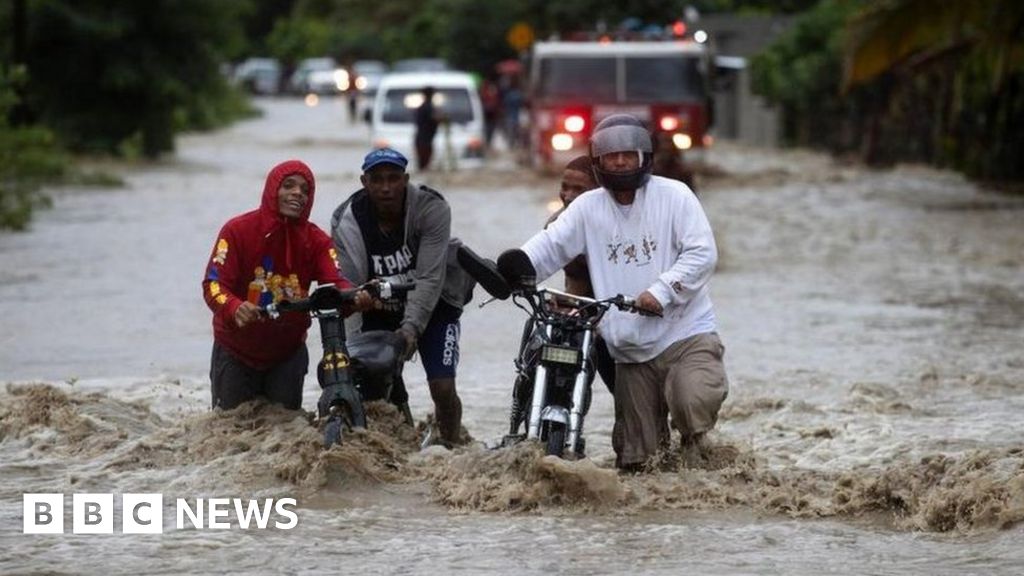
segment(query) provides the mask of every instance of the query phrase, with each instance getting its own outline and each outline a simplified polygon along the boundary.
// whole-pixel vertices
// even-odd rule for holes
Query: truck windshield
[[[568,99],[578,103],[613,102],[617,100],[616,85],[616,62],[614,57],[599,58],[561,57],[545,59],[540,62],[539,82],[536,89],[538,98]]]
[[[702,99],[705,93],[704,82],[698,59],[679,55],[663,56],[593,57],[567,57],[545,58],[540,63],[536,95],[538,99],[570,100],[577,103],[606,103],[623,101],[629,103],[670,102]],[[625,67],[625,87],[620,91],[617,86],[617,60],[621,60]],[[620,100],[620,94],[624,95],[624,100]]]
[[[386,123],[414,123],[416,110],[424,102],[421,89],[413,88],[411,89],[392,89],[387,92],[382,113],[382,121]],[[438,88],[434,95],[433,100],[436,111],[454,123],[467,123],[473,120],[473,112],[469,92],[463,88]]]
[[[697,58],[677,57],[626,57],[625,88],[626,100],[630,102],[657,102],[700,99],[704,97],[705,91],[704,83]]]

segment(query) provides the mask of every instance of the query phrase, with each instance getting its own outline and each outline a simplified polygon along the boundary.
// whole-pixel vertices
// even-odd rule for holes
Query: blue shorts
[[[447,378],[455,378],[459,361],[460,319],[462,311],[440,300],[418,342],[418,351],[428,380]]]

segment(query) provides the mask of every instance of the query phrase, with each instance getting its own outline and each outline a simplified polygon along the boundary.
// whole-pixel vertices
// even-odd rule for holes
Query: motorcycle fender
[[[567,426],[569,423],[569,411],[565,408],[560,406],[550,405],[543,408],[540,418],[541,421],[552,421],[560,423]]]

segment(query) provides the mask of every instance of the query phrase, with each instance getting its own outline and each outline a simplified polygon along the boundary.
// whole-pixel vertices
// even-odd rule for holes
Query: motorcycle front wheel
[[[566,430],[564,425],[557,423],[549,423],[546,438],[546,445],[545,454],[552,455],[562,458],[565,446],[565,438]]]
[[[327,420],[324,430],[324,447],[329,448],[335,444],[340,444],[342,439],[344,426],[344,424],[341,417],[333,416]]]
[[[331,415],[328,418],[324,428],[324,447],[329,448],[334,444],[340,444],[347,429],[351,430],[355,427],[365,427],[365,416],[361,410],[361,405],[359,410],[355,410],[346,402],[341,402],[335,406],[337,412],[332,411]]]

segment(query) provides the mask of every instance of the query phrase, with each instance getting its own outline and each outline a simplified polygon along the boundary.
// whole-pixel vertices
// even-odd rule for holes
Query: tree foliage
[[[279,23],[270,46],[272,55],[292,63],[301,58],[330,55],[341,61],[363,58],[378,58],[391,61],[411,57],[443,57],[459,68],[486,74],[498,61],[518,55],[505,39],[510,27],[519,21],[530,25],[538,39],[582,30],[592,30],[602,21],[610,30],[629,17],[648,24],[665,25],[680,17],[688,2],[684,0],[640,0],[626,5],[595,0],[563,0],[557,3],[538,0],[494,0],[485,3],[474,0],[392,0],[385,2],[374,0],[298,0],[286,21]],[[319,25],[329,29],[326,41],[303,43],[302,38],[321,38]],[[288,42],[280,41],[285,37],[294,39]]]
[[[187,127],[207,127],[230,109],[230,94],[219,71],[224,54],[243,41],[234,24],[237,13],[246,4],[200,0],[151,0],[147,2],[120,2],[116,0],[42,0],[30,4],[28,40],[29,102],[45,124],[54,130],[62,142],[74,150],[117,152],[127,142],[138,141],[142,153],[151,157],[173,149],[175,131]]]
[[[794,26],[768,49],[754,58],[751,67],[751,80],[753,89],[781,107],[782,111],[784,139],[794,144],[829,147],[837,151],[847,151],[858,144],[850,135],[850,131],[839,128],[864,105],[860,93],[843,100],[839,94],[838,80],[842,73],[843,26],[855,9],[852,3],[839,0],[825,0],[800,17]]]
[[[1003,180],[1024,178],[1024,4],[1006,0],[973,0],[938,4],[924,0],[890,0],[868,4],[839,0],[823,0],[802,16],[793,28],[752,63],[754,89],[782,107],[785,137],[799,145],[826,146],[838,152],[857,151],[871,163],[918,161],[956,168],[978,178]]]
[[[922,0],[892,0],[862,8],[848,24],[844,81],[844,88],[881,81],[890,83],[883,123],[891,132],[881,140],[898,158],[911,154],[920,159],[953,166],[983,178],[1003,179],[1024,177],[1024,91],[1024,4],[1010,0],[967,0],[939,5]]]
[[[17,103],[15,87],[24,82],[25,76],[23,69],[0,70],[0,229],[25,229],[32,212],[38,206],[47,204],[48,200],[39,191],[41,185],[60,177],[65,169],[66,160],[56,148],[52,134],[44,128],[36,126],[12,126],[7,120],[10,111]]]

